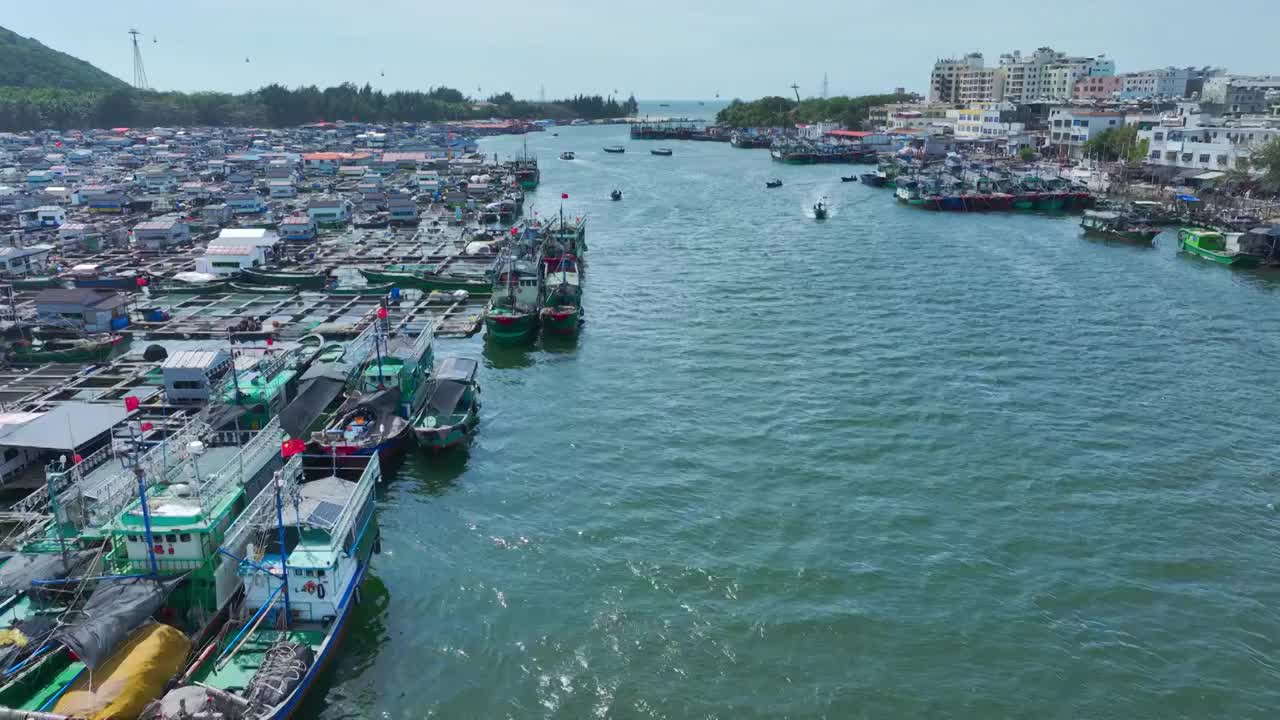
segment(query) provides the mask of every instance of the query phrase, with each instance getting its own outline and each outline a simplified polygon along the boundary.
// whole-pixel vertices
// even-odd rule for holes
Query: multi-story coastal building
[[[1222,171],[1246,167],[1251,154],[1268,142],[1280,137],[1280,126],[1267,122],[1266,118],[1251,120],[1221,120],[1208,115],[1195,102],[1178,105],[1176,110],[1161,117],[1159,124],[1148,129],[1138,130],[1138,140],[1149,142],[1147,164],[1210,171]]]
[[[935,102],[960,103],[1007,101],[1020,104],[1044,99],[1067,99],[1072,98],[1077,81],[1085,77],[1106,77],[1115,75],[1115,62],[1102,55],[1095,57],[1074,57],[1045,46],[1025,57],[1018,51],[1002,55],[998,67],[986,67],[981,53],[971,53],[961,58],[940,59],[935,63],[930,82],[930,100]]]

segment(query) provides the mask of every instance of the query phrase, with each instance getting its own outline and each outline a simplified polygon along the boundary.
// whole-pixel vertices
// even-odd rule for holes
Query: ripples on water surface
[[[323,707],[322,717],[560,718],[1273,717],[1280,701],[1277,661],[1277,559],[1273,373],[1280,306],[1275,276],[1232,272],[1176,255],[1169,234],[1153,250],[1083,240],[1074,218],[1020,215],[952,216],[897,207],[887,192],[838,181],[846,167],[791,168],[722,144],[674,143],[675,157],[655,157],[612,126],[530,135],[545,174],[534,208],[588,212],[587,328],[578,344],[492,353],[479,340],[441,342],[436,353],[483,356],[483,422],[471,451],[431,461],[410,456],[380,499],[384,547]],[[834,207],[831,220],[814,222],[810,206],[825,194]],[[487,152],[518,153],[519,137],[485,141]],[[604,155],[601,146],[627,143],[626,155]],[[766,192],[763,182],[776,175],[787,184]]]

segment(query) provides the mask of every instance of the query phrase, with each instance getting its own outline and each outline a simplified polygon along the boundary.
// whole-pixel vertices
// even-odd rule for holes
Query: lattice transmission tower
[[[149,89],[149,87],[138,40],[138,37],[141,33],[135,29],[128,30],[128,33],[132,38],[133,66],[133,84],[136,89],[143,90]]]

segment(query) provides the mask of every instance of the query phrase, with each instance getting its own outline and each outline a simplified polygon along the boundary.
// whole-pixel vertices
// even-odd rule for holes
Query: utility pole
[[[800,101],[800,96],[798,91],[799,87],[797,83],[793,83],[790,87],[794,91],[796,98],[797,103],[801,102]]]
[[[133,62],[133,84],[136,90],[146,90],[150,89],[148,83],[141,53],[138,41],[138,37],[141,33],[135,29],[131,29],[127,32],[132,38]]]
[[[824,100],[828,98],[828,77],[826,72],[824,71],[821,88],[821,96]]]

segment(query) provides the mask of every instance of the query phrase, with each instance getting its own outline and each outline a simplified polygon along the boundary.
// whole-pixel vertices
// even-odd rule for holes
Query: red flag
[[[281,446],[282,457],[287,458],[305,452],[305,442],[301,439],[295,438],[284,441]]]
[[[272,346],[274,341],[272,336],[266,336],[265,341],[267,346],[270,347]]]
[[[376,312],[378,319],[386,319],[388,314],[386,307],[379,307]]]
[[[155,426],[150,422],[141,422],[140,427],[141,431],[144,432],[150,431]]]
[[[77,454],[73,454],[72,460],[74,464],[79,464],[83,459],[82,455]]]
[[[140,402],[138,398],[134,396],[126,396],[124,399],[124,403],[127,411],[132,412],[137,410],[140,404]]]
[[[567,193],[562,193],[561,198],[564,199],[568,199],[569,197]]]

